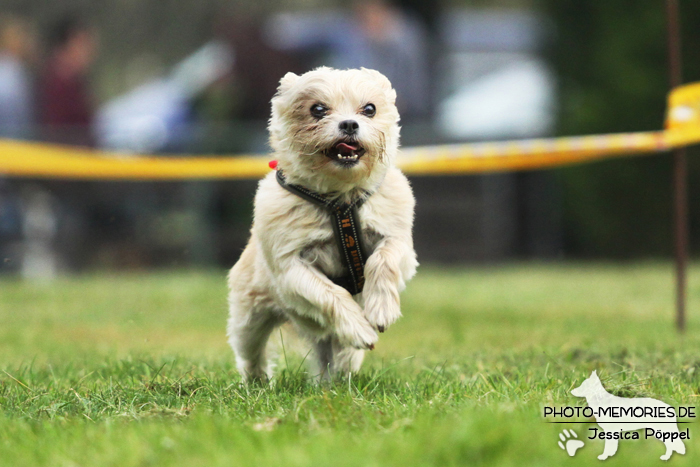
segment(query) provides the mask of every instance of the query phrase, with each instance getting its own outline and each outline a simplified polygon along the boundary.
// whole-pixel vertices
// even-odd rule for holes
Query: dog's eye
[[[372,117],[376,114],[376,108],[374,104],[368,103],[370,104],[365,105],[362,110],[361,113],[366,116],[371,118]]]
[[[319,119],[324,117],[328,111],[329,110],[325,105],[317,103],[317,104],[312,105],[310,112],[312,116]]]

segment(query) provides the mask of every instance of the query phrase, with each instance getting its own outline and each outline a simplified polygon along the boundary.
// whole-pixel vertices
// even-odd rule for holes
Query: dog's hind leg
[[[332,376],[345,376],[350,373],[358,372],[361,366],[364,356],[364,351],[350,346],[345,346],[341,345],[336,337],[328,337],[315,343],[315,348],[318,366],[317,373],[320,380],[328,380]]]
[[[672,455],[674,451],[680,454],[685,454],[685,446],[681,439],[677,439],[670,441],[672,440],[663,441],[666,448],[666,453],[659,458],[662,460],[668,460]]]
[[[604,460],[616,453],[618,446],[618,439],[606,439],[605,441],[604,452],[600,455],[598,457],[599,460]]]
[[[232,309],[228,324],[228,330],[229,342],[235,353],[238,371],[246,381],[257,380],[265,380],[271,377],[271,368],[267,360],[265,349],[270,335],[274,329],[285,321],[283,315],[271,309],[251,311],[247,313]]]
[[[672,442],[673,447],[672,445],[673,450],[679,454],[684,455],[686,452],[686,448],[684,443],[681,439],[677,439]]]
[[[332,373],[334,364],[333,355],[333,345],[331,337],[327,337],[315,343],[316,362],[317,366],[316,371],[319,381],[329,380]]]
[[[334,374],[344,376],[350,373],[355,373],[359,371],[364,358],[364,351],[350,346],[343,346],[336,340],[333,341],[333,368]]]

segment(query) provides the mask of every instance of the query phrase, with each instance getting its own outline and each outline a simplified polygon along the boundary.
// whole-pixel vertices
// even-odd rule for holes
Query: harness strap
[[[349,203],[342,203],[339,198],[334,198],[331,194],[327,195],[318,193],[299,185],[288,184],[281,170],[277,170],[276,176],[279,184],[288,191],[324,209],[330,213],[335,237],[340,253],[341,260],[348,271],[347,275],[337,278],[328,278],[334,283],[344,288],[353,295],[361,293],[365,283],[364,267],[367,257],[360,226],[358,209],[372,193],[364,191],[364,195]]]

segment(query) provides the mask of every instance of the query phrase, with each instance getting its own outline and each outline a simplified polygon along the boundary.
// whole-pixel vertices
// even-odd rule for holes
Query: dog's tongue
[[[349,155],[353,155],[354,151],[358,150],[357,146],[352,145],[345,143],[338,143],[336,147],[336,148],[338,152],[339,153],[344,156]]]

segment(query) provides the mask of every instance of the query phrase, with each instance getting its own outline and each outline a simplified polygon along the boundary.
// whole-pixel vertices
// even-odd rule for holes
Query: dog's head
[[[349,192],[355,188],[372,189],[380,182],[396,155],[399,141],[399,117],[395,104],[396,94],[387,78],[377,71],[365,69],[338,70],[322,67],[298,76],[290,72],[282,78],[277,92],[272,101],[272,115],[269,127],[271,145],[280,164],[291,183],[298,183],[320,192]]]
[[[579,387],[575,388],[571,391],[571,394],[577,397],[586,397],[594,394],[599,391],[600,388],[602,388],[602,384],[598,376],[596,371],[594,370],[589,378],[586,379]]]

